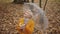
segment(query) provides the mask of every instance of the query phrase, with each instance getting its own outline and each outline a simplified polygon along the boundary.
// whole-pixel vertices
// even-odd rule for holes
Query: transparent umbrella
[[[45,34],[45,32],[44,32],[48,26],[48,20],[47,17],[45,16],[45,12],[38,6],[36,4],[33,3],[24,3],[23,12],[24,14],[23,14],[23,18],[20,19],[20,24],[19,25],[20,25],[20,28],[22,30],[23,29],[22,33],[24,33],[26,31],[26,34],[30,33],[31,34],[33,33],[33,30],[35,32],[35,30],[38,30],[41,31],[41,30],[43,31],[43,34]],[[22,22],[22,21],[24,21]],[[26,30],[28,30],[26,31]],[[22,23],[22,24],[21,24]],[[28,32],[27,32],[28,31]]]

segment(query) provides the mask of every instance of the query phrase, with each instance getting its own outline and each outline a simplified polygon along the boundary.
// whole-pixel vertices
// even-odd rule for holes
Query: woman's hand
[[[26,11],[28,10],[24,11],[24,17],[28,18],[32,18],[33,12],[32,14],[31,10]]]

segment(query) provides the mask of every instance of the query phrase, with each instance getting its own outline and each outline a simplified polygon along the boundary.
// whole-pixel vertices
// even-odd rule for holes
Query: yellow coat
[[[19,28],[18,26],[17,28],[20,34],[32,34],[34,30],[34,20],[33,19],[29,19],[27,25],[26,23],[25,30],[23,31],[21,30],[19,25],[20,25],[24,24],[24,18],[22,18],[19,20],[19,24],[18,23]]]

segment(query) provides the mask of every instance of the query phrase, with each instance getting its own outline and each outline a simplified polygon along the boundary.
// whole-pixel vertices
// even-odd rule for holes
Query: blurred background
[[[0,34],[18,34],[17,31],[15,30],[15,27],[16,25],[15,25],[19,17],[21,17],[18,14],[22,14],[16,11],[19,11],[22,10],[21,5],[18,4],[18,5],[15,5],[15,4],[9,4],[12,3],[14,0],[0,0]],[[39,0],[34,0],[34,2],[46,12],[46,16],[47,16],[49,23],[49,27],[47,28],[47,30],[46,30],[47,34],[60,34],[60,0],[41,0],[41,6]],[[35,34],[41,34],[39,31],[35,32]],[[1,4],[1,3],[8,3],[8,4]],[[3,22],[4,20],[7,20],[7,21]],[[14,24],[11,22],[14,21]],[[13,13],[16,13],[16,14],[13,14]],[[47,4],[45,5],[45,3]],[[16,12],[14,12],[15,10]],[[3,13],[5,13],[4,15]],[[9,17],[8,15],[10,15]],[[4,19],[3,17],[5,17]],[[8,17],[7,19],[6,17]],[[13,18],[11,18],[12,16]],[[17,18],[16,20],[15,18]],[[10,22],[9,20],[11,20]],[[7,22],[9,22],[8,24]],[[9,27],[11,27],[10,29]],[[8,9],[7,6],[8,6]],[[47,1],[47,3],[46,2]],[[14,7],[16,7],[14,8]],[[21,9],[19,10],[19,9]],[[6,14],[6,13],[8,13]],[[8,11],[8,12],[7,12]],[[11,11],[11,12],[10,12]],[[13,12],[12,11],[13,11]],[[12,14],[13,14],[13,15]],[[17,17],[18,17],[18,18]],[[11,19],[12,19],[12,20]],[[15,21],[14,20],[15,20]]]

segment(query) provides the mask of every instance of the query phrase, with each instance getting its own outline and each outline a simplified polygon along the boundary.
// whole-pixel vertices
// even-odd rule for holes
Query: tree
[[[41,8],[41,4],[42,0],[39,0],[39,4]]]
[[[14,3],[20,3],[29,2],[29,0],[14,0]]]
[[[43,8],[44,11],[47,4],[48,0],[46,0],[45,3],[44,7]]]
[[[35,0],[32,0],[32,4],[34,1]]]
[[[23,3],[23,0],[14,0],[14,3],[20,4],[18,3]]]

